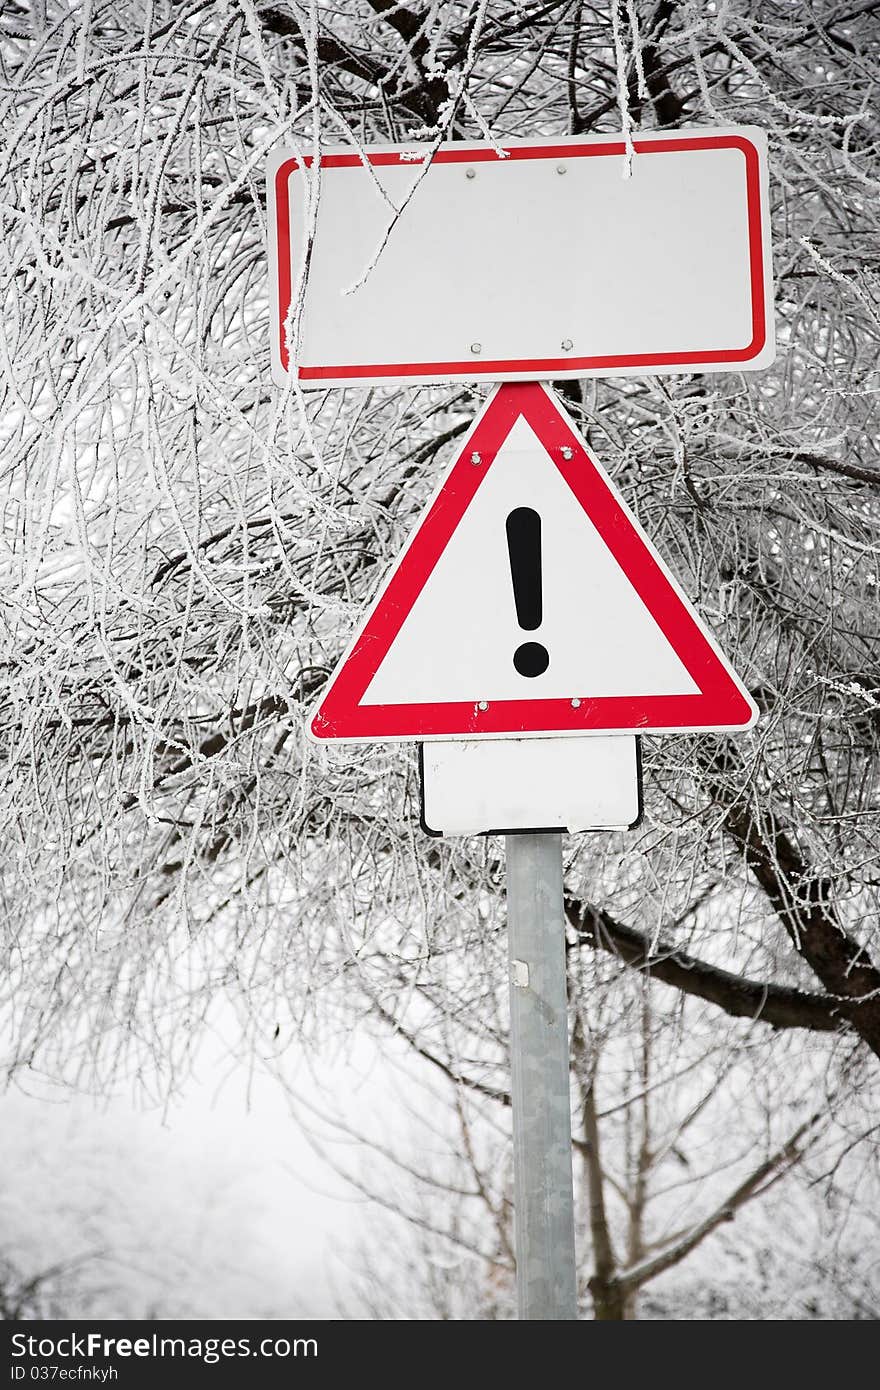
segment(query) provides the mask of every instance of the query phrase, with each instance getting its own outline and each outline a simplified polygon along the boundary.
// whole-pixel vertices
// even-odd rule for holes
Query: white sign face
[[[307,157],[283,149],[272,156],[268,173],[273,374],[281,385],[290,380],[291,362],[302,387],[412,383],[464,379],[519,380],[645,373],[746,370],[767,366],[774,356],[765,136],[753,127],[639,134],[628,179],[621,137],[585,137],[504,143],[503,156],[489,144],[454,143],[440,147],[428,164],[428,147],[367,147],[362,157],[349,147],[325,151],[318,171]]]
[[[523,417],[515,424],[471,504],[419,594],[363,698],[364,705],[512,701],[524,698],[563,700],[574,697],[611,697],[650,692],[657,695],[698,694],[697,685],[608,549],[588,515],[576,505],[567,484]],[[539,639],[550,659],[547,668],[536,676],[523,677],[511,658],[527,635],[518,625],[505,520],[526,501],[541,519],[540,555],[543,610]]]
[[[316,740],[381,741],[396,739],[475,738],[749,727],[756,715],[754,704],[624,503],[574,430],[552,394],[540,384],[500,385],[485,407],[332,677],[308,725]]]
[[[619,736],[605,738],[543,739],[431,742],[422,746],[422,827],[431,835],[452,835],[557,830],[572,832],[633,828],[641,814],[637,739]]]

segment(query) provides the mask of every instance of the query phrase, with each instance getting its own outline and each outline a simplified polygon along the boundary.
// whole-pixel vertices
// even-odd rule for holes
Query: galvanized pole
[[[520,1319],[569,1320],[578,1318],[575,1268],[569,1068],[561,840],[559,833],[526,833],[506,836],[514,1162],[515,1237],[519,1312]]]

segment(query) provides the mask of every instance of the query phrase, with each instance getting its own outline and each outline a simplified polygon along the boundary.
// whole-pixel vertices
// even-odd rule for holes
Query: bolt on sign
[[[774,360],[766,136],[756,128],[740,127],[639,134],[628,178],[625,145],[619,136],[580,137],[439,146],[332,147],[318,157],[288,148],[273,153],[268,168],[272,366],[275,381],[313,387],[485,380],[494,381],[760,369]]]

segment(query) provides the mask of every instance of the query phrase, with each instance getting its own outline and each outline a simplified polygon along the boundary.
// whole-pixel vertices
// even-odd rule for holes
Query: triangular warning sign
[[[649,731],[746,729],[756,719],[756,707],[604,471],[592,458],[552,393],[539,383],[507,383],[492,394],[336,670],[308,725],[317,740],[384,741]]]

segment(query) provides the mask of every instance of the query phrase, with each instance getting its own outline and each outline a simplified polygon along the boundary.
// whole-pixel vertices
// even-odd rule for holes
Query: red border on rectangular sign
[[[744,136],[730,135],[634,140],[636,155],[712,149],[738,149],[745,157],[752,323],[752,339],[744,348],[605,356],[507,360],[404,363],[344,364],[299,367],[297,375],[301,382],[360,380],[388,377],[500,378],[516,372],[533,372],[542,376],[644,368],[725,365],[748,362],[759,356],[766,343],[766,316],[759,157],[756,146]],[[310,155],[301,161],[293,157],[283,162],[274,174],[278,256],[279,353],[282,370],[289,372],[289,353],[283,332],[291,301],[291,239],[289,185],[290,174],[301,165],[309,167],[314,161]],[[625,155],[626,145],[618,139],[602,143],[501,146],[511,161]],[[432,156],[435,163],[472,163],[499,159],[493,147],[479,148],[441,148]],[[321,168],[359,167],[364,163],[359,153],[321,155]],[[398,165],[401,161],[398,152],[366,152],[372,166]]]

